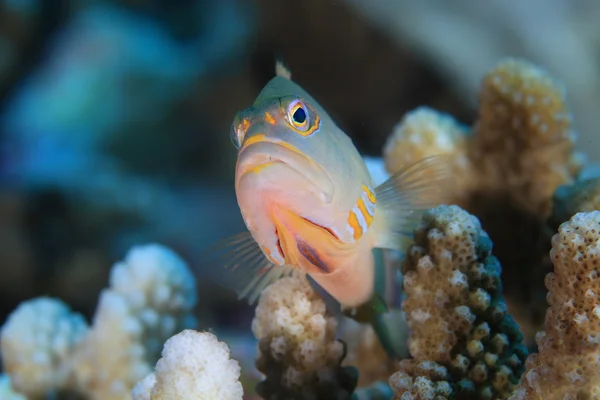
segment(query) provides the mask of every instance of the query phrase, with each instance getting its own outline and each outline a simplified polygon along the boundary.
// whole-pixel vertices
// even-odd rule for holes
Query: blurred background
[[[199,251],[214,241],[244,229],[232,186],[236,154],[228,134],[235,112],[249,106],[265,83],[274,75],[274,58],[281,57],[292,70],[294,80],[310,92],[330,113],[364,155],[379,156],[388,135],[406,112],[424,104],[452,114],[462,123],[471,124],[476,117],[477,93],[481,77],[504,56],[525,57],[541,66],[564,83],[579,138],[578,149],[584,150],[591,162],[600,162],[600,137],[596,121],[600,99],[600,2],[593,0],[489,0],[483,3],[470,0],[305,0],[301,1],[253,0],[0,0],[0,324],[22,300],[41,295],[57,296],[88,317],[93,314],[99,291],[107,285],[109,268],[135,244],[157,242],[170,246],[193,266]],[[199,282],[199,325],[230,336],[235,356],[251,364],[254,349],[249,327],[254,312],[228,292],[205,282]]]

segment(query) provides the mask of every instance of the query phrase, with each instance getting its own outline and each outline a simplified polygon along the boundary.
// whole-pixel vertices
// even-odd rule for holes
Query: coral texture
[[[398,171],[404,167],[429,156],[441,154],[448,156],[451,175],[456,182],[457,189],[451,193],[453,202],[458,201],[457,197],[468,194],[474,186],[476,180],[474,176],[476,170],[472,165],[468,155],[468,128],[460,125],[450,116],[436,111],[428,107],[420,107],[406,115],[394,129],[393,133],[388,138],[383,151],[386,169],[392,173]]]
[[[77,373],[77,385],[83,393],[92,393],[94,398],[103,399],[116,398],[125,398],[137,382],[150,372],[150,365],[159,357],[162,344],[175,333],[182,329],[194,326],[195,322],[192,311],[196,303],[196,290],[194,278],[184,262],[174,253],[161,246],[150,245],[131,249],[124,262],[115,265],[111,272],[110,287],[102,292],[91,332],[86,339],[76,357]]]
[[[340,366],[345,354],[345,345],[336,338],[337,320],[327,312],[325,303],[310,285],[303,274],[294,274],[293,276],[281,279],[270,285],[261,294],[252,324],[252,330],[259,343],[259,356],[256,362],[257,369],[267,376],[265,380],[257,385],[256,392],[266,399],[309,399],[316,398],[349,399],[356,385],[358,376],[354,368]]]
[[[546,315],[545,330],[539,333],[536,339],[538,344],[539,353],[530,355],[526,363],[527,369],[522,378],[521,386],[512,398],[516,400],[533,399],[555,400],[564,399],[584,399],[599,398],[598,387],[600,380],[600,308],[597,295],[600,290],[600,210],[587,213],[578,213],[559,227],[559,231],[552,239],[551,257],[555,270],[546,276],[546,283],[549,293],[548,298],[549,308]]]
[[[492,243],[476,218],[457,206],[440,206],[424,213],[421,224],[415,229],[415,244],[410,247],[403,265],[404,287],[407,297],[403,305],[410,328],[409,349],[413,358],[400,362],[400,370],[388,380],[396,393],[396,399],[435,399],[456,398],[500,399],[508,397],[522,372],[526,353],[519,328],[506,311],[500,277],[501,268],[497,259],[491,255]]]
[[[27,394],[29,398],[36,399],[60,390],[72,390],[93,399],[112,400],[129,399],[134,385],[151,371],[151,365],[158,359],[162,343],[178,331],[193,326],[196,322],[191,312],[196,303],[196,291],[195,282],[185,263],[172,251],[162,246],[153,244],[134,248],[128,253],[124,262],[117,263],[111,271],[110,287],[102,292],[92,326],[88,328],[80,316],[74,314],[58,300],[38,299],[25,303],[13,313],[2,330],[1,347],[5,369],[8,375],[14,378],[15,389]],[[47,318],[40,319],[41,314]]]
[[[527,332],[534,332],[542,327],[545,302],[544,276],[552,268],[547,257],[552,232],[547,228],[546,221],[552,209],[552,196],[559,186],[573,183],[581,170],[582,156],[573,152],[575,140],[562,86],[540,68],[525,61],[508,59],[502,61],[483,78],[479,95],[479,117],[471,129],[466,129],[446,115],[427,108],[417,109],[406,115],[389,138],[384,150],[386,166],[391,173],[425,156],[447,154],[456,185],[445,204],[455,204],[477,216],[494,241],[496,255],[504,267],[503,275],[508,303],[519,311],[519,323],[527,328]],[[533,343],[533,335],[528,335],[528,342]]]
[[[543,71],[533,65],[523,61],[509,59],[500,63],[484,77],[479,98],[479,118],[471,132],[454,121],[451,117],[428,108],[420,108],[406,115],[389,138],[384,149],[387,169],[391,172],[399,171],[403,166],[425,157],[437,154],[446,154],[452,157],[451,167],[458,178],[456,193],[460,200],[461,193],[474,191],[495,192],[507,192],[518,206],[536,215],[547,216],[551,210],[551,198],[556,188],[560,185],[572,182],[582,166],[580,156],[573,153],[574,139],[569,112],[566,107],[563,88]]]
[[[241,400],[243,396],[242,386],[239,381],[240,373],[240,367],[237,361],[230,359],[230,350],[226,343],[220,342],[214,334],[207,332],[198,332],[191,330],[184,330],[166,341],[162,353],[162,358],[157,362],[155,372],[137,384],[132,393],[134,399],[141,400],[147,399],[162,400]]]
[[[69,375],[68,362],[76,346],[81,343],[88,331],[87,324],[82,316],[71,311],[68,306],[59,300],[45,297],[41,297],[21,303],[8,318],[0,333],[0,344],[4,367],[10,374],[13,386],[19,392],[32,398],[43,398],[48,394],[67,388]]]

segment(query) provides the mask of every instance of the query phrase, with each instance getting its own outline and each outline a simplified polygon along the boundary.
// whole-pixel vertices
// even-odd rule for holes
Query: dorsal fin
[[[275,71],[277,76],[285,77],[286,78],[291,80],[291,72],[290,70],[281,59],[282,58],[277,58],[276,60],[275,67]]]

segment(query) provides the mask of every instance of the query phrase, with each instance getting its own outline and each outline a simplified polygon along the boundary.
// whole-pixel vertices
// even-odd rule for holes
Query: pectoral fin
[[[420,219],[423,212],[446,201],[453,179],[449,171],[448,156],[441,155],[425,158],[400,170],[375,189],[377,204],[375,218],[378,228],[375,243],[375,247],[397,250],[403,250],[412,236],[412,231]]]
[[[219,284],[236,292],[239,299],[246,299],[249,304],[254,304],[263,290],[269,285],[282,277],[291,275],[294,269],[288,266],[278,266],[269,261],[249,232],[243,232],[215,243],[203,252],[201,259],[202,264],[201,268],[206,271],[211,278]]]

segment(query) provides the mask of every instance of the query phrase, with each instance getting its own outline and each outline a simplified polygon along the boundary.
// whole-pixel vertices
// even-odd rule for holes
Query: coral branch
[[[543,70],[524,60],[505,59],[484,76],[479,95],[479,118],[469,131],[446,115],[427,108],[416,109],[404,117],[388,140],[384,150],[386,166],[391,173],[425,156],[445,153],[451,159],[448,167],[452,172],[456,183],[452,195],[446,204],[455,204],[476,215],[495,242],[495,254],[504,266],[503,277],[509,304],[518,311],[519,322],[528,334],[528,342],[533,344],[533,334],[543,325],[543,314],[546,307],[543,277],[551,268],[547,255],[552,232],[545,225],[552,208],[552,197],[558,186],[572,184],[578,176],[584,157],[574,152],[575,137],[562,86]]]
[[[525,373],[519,389],[512,399],[516,400],[533,399],[555,400],[564,399],[595,398],[599,395],[600,375],[600,305],[598,299],[600,288],[600,210],[587,213],[578,213],[559,227],[559,231],[552,239],[551,257],[555,271],[547,275],[546,283],[549,293],[548,298],[549,308],[546,315],[545,330],[539,333],[536,339],[540,353],[530,355],[527,360]]]
[[[161,245],[147,245],[134,248],[128,253],[125,261],[115,265],[111,272],[110,287],[102,292],[92,326],[88,328],[81,316],[73,313],[61,301],[45,298],[35,299],[24,303],[12,313],[0,334],[0,347],[6,372],[12,378],[15,389],[33,399],[40,398],[64,390],[76,391],[92,399],[112,400],[129,399],[131,390],[136,383],[151,371],[151,365],[159,356],[162,343],[176,332],[194,325],[196,320],[191,313],[196,303],[196,288],[194,279],[184,262],[174,253]]]
[[[340,367],[346,352],[344,344],[335,338],[337,327],[337,320],[327,312],[325,303],[312,288],[304,276],[298,274],[291,277],[281,279],[266,288],[261,295],[252,324],[253,333],[259,341],[259,357],[256,363],[258,370],[265,374],[266,379],[257,386],[256,391],[265,399],[277,398],[302,399],[314,398],[349,399],[358,379],[355,369],[351,367]]]
[[[238,362],[230,358],[230,350],[226,343],[220,342],[214,334],[207,332],[198,332],[191,330],[184,330],[166,341],[162,353],[162,358],[157,362],[155,373],[150,374],[135,387],[132,393],[134,400],[195,400],[200,399],[241,400],[243,395],[242,385],[239,381],[240,369]]]
[[[414,358],[400,362],[400,371],[390,377],[390,384],[396,393],[396,399],[437,399],[456,398],[501,399],[509,396],[523,369],[526,350],[521,344],[522,336],[517,325],[507,313],[503,298],[500,277],[501,268],[497,259],[491,255],[492,244],[476,218],[457,206],[440,206],[425,213],[420,224],[415,230],[415,244],[411,246],[403,266],[404,286],[407,296],[403,306],[411,331],[408,348]]]

